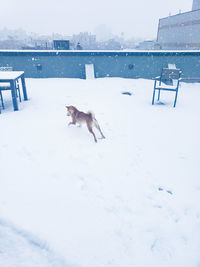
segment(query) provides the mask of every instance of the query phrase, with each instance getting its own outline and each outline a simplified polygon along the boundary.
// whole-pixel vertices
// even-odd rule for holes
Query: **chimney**
[[[192,11],[200,9],[200,0],[193,0]]]

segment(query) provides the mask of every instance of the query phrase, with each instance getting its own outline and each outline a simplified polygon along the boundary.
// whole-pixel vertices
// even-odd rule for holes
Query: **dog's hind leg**
[[[92,127],[88,122],[87,125],[89,131],[93,136],[96,143],[97,141],[97,140],[95,135],[92,129]]]
[[[105,137],[102,132],[99,125],[97,120],[94,118],[93,119],[94,125],[99,131],[103,139],[104,137],[105,139]]]

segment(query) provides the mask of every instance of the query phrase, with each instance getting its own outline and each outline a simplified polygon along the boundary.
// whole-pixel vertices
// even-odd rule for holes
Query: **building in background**
[[[192,10],[196,10],[200,9],[200,1],[198,0],[193,0]]]
[[[140,42],[136,47],[136,49],[141,50],[149,50],[160,49],[160,45],[158,48],[158,45],[156,41],[154,40],[147,40]]]
[[[165,50],[193,50],[200,49],[200,0],[193,0],[192,11],[186,12],[160,19],[159,21],[157,37],[157,42],[160,46],[161,49]]]
[[[82,48],[82,49],[86,50],[84,49],[96,49],[96,36],[91,34],[87,32],[82,32],[78,34],[74,34],[72,37],[72,43],[74,47],[74,49],[78,49],[77,48],[78,43]]]

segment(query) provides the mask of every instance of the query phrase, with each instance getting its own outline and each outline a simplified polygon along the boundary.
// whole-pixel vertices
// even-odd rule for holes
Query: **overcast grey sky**
[[[157,28],[159,18],[166,17],[170,13],[173,15],[179,13],[179,9],[183,12],[191,10],[192,6],[192,0],[107,0],[98,1],[94,0],[38,0],[0,0],[1,4],[0,29],[6,27],[10,29],[22,28],[29,32],[35,32],[45,34],[56,32],[69,35],[83,31],[87,31],[93,33],[96,26],[100,24],[105,24],[113,33],[118,35],[122,32],[124,32],[126,38],[134,37],[151,38],[156,38]]]

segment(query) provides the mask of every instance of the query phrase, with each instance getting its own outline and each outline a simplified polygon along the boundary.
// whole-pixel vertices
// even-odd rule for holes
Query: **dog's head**
[[[75,111],[75,107],[71,106],[65,106],[67,110],[67,116],[71,116],[74,112]]]

